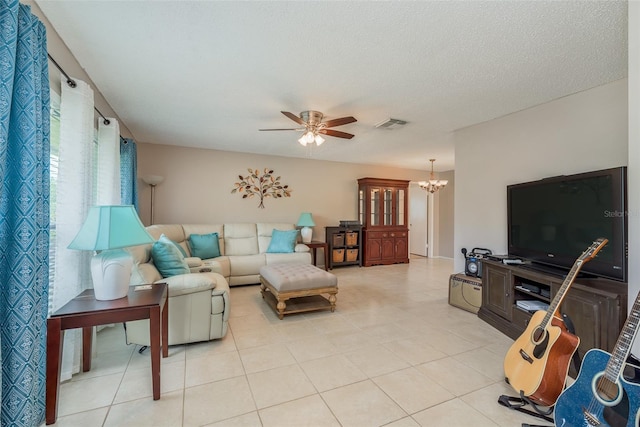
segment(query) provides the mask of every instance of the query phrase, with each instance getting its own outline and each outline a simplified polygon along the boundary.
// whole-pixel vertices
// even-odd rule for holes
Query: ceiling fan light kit
[[[301,112],[299,117],[292,113],[283,111],[281,113],[298,124],[304,126],[304,128],[278,129],[258,129],[261,131],[280,131],[287,130],[304,131],[303,135],[297,141],[304,146],[315,143],[318,147],[326,141],[320,134],[341,138],[350,139],[355,135],[331,129],[330,128],[356,122],[357,120],[351,116],[334,119],[323,122],[324,114],[318,111],[310,110]]]
[[[315,142],[317,146],[319,146],[326,141],[325,140],[325,139],[320,136],[321,135],[315,134],[311,131],[307,131],[307,132],[303,134],[301,138],[298,139],[298,141],[301,145],[306,146],[307,144],[311,144]]]

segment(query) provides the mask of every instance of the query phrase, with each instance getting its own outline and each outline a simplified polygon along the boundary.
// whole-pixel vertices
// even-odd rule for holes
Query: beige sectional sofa
[[[151,255],[152,245],[144,245],[128,249],[135,260],[130,285],[159,282],[167,282],[169,289],[169,345],[211,340],[224,337],[227,331],[230,307],[229,286],[260,283],[259,272],[261,267],[265,265],[286,263],[311,264],[311,253],[306,245],[296,244],[293,253],[267,253],[273,230],[295,230],[294,224],[285,223],[230,223],[226,224],[184,224],[154,225],[147,227],[147,231],[157,240],[162,234],[182,247],[191,272],[163,278],[155,266]],[[217,232],[221,256],[210,259],[193,258],[188,238],[192,235],[204,235]],[[149,346],[149,328],[148,319],[126,323],[126,342]]]

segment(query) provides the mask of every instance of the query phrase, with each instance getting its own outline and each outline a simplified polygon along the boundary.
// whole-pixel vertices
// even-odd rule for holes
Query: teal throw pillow
[[[151,253],[154,264],[160,273],[164,278],[182,274],[190,273],[190,270],[184,257],[174,244],[170,242],[159,240],[152,245]]]
[[[283,231],[274,229],[272,232],[271,240],[268,248],[266,253],[293,253],[294,251],[298,233],[298,230],[289,230]]]
[[[221,256],[219,245],[219,240],[218,233],[211,233],[209,234],[191,234],[188,239],[189,241],[192,256],[201,258],[202,259],[206,259],[215,258]]]
[[[170,239],[165,235],[161,234],[160,238],[158,240],[166,243],[170,243],[176,246],[183,256],[183,257],[187,257],[187,253],[186,252],[180,244]]]

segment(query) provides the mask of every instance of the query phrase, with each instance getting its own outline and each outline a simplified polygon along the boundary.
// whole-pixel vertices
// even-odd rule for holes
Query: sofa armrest
[[[198,267],[201,267],[203,263],[202,259],[198,257],[186,257],[185,260],[187,264],[190,269]]]
[[[195,293],[215,288],[217,284],[217,278],[214,273],[189,273],[169,277],[156,281],[159,282],[165,282],[168,286],[168,296],[170,297]]]
[[[196,266],[190,268],[191,273],[207,273],[211,272],[220,274],[220,275],[224,276],[222,267],[218,261],[212,260],[204,260],[200,265]]]
[[[212,291],[212,297],[217,296],[221,296],[223,299],[225,307],[230,307],[230,301],[229,286],[227,282],[224,277],[220,277],[218,282],[218,286]],[[229,309],[225,309],[223,313],[223,320],[226,321],[228,320],[230,311]]]
[[[310,248],[306,245],[301,243],[298,244],[297,243],[294,249],[294,252],[299,253],[310,252]]]

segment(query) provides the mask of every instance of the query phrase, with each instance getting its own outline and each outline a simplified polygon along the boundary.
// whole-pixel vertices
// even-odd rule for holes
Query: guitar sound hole
[[[549,334],[545,333],[543,336],[543,338],[542,342],[536,342],[536,346],[533,349],[533,356],[537,359],[542,359],[542,358],[547,350],[547,348],[549,345]],[[542,330],[544,334],[544,329],[542,329]]]
[[[537,345],[541,344],[547,337],[547,334],[545,329],[539,326],[534,329],[534,330],[532,334],[532,342]]]
[[[615,401],[619,394],[619,389],[617,384],[611,381],[603,376],[597,382],[596,391],[598,395],[603,401],[607,402],[611,402]]]

